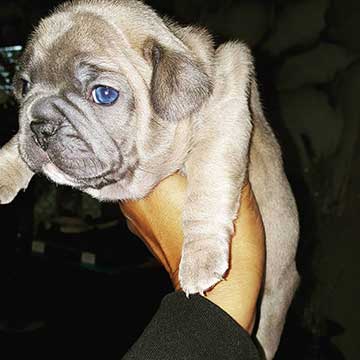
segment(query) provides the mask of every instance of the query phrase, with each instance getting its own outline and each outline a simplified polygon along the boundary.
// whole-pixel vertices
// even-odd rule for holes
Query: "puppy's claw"
[[[219,273],[215,274],[215,277],[216,275],[219,279],[219,281],[227,281],[227,280],[226,276],[225,276],[221,274],[217,274]]]
[[[187,298],[188,299],[190,299],[190,295],[191,295],[189,291],[184,291]],[[204,291],[199,291],[198,294],[202,296],[206,296],[203,294],[205,294]]]

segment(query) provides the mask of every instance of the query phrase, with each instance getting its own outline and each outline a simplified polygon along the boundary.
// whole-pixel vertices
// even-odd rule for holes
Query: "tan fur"
[[[14,136],[9,142],[0,149],[0,204],[5,204],[10,203],[21,189],[26,189],[33,175],[33,173],[24,162],[20,156],[18,149],[18,137]]]
[[[288,308],[298,283],[295,259],[298,236],[298,220],[295,202],[283,169],[280,148],[262,112],[250,50],[243,43],[231,42],[214,49],[211,37],[205,30],[194,27],[183,27],[168,21],[162,21],[149,7],[135,0],[104,1],[94,0],[69,3],[62,6],[51,16],[42,21],[27,46],[20,72],[15,79],[16,94],[21,103],[20,133],[0,151],[0,201],[4,203],[11,201],[19,189],[26,187],[33,173],[26,167],[23,160],[36,167],[33,160],[40,152],[24,145],[29,141],[29,123],[34,121],[34,107],[51,93],[50,108],[62,106],[69,102],[87,111],[89,122],[95,124],[100,120],[107,131],[101,135],[81,124],[76,125],[83,136],[88,136],[99,151],[99,165],[108,162],[108,168],[114,172],[117,165],[109,154],[115,149],[112,141],[119,142],[125,129],[130,135],[123,139],[121,155],[128,164],[128,171],[117,180],[98,188],[89,184],[80,188],[100,200],[115,200],[143,197],[163,178],[180,169],[188,178],[188,194],[183,216],[184,244],[179,276],[182,289],[188,293],[201,293],[220,281],[228,268],[229,241],[233,231],[233,223],[239,207],[239,194],[245,179],[249,177],[262,214],[267,240],[266,276],[257,336],[269,360],[273,357],[277,348]],[[119,127],[119,115],[109,108],[108,116],[111,122],[97,118],[92,106],[80,97],[67,93],[72,80],[66,77],[81,54],[89,54],[83,60],[112,72],[125,74],[134,97],[134,103],[128,103],[132,127]],[[79,179],[63,172],[56,163],[48,162],[42,165],[41,171],[58,183],[79,187]],[[20,77],[28,78],[31,71],[43,77],[34,84],[29,95],[22,99],[20,92]],[[89,76],[87,67],[82,67],[77,63],[79,79]],[[81,120],[83,115],[73,110],[68,113]],[[112,28],[112,32],[104,32],[104,27]],[[103,136],[101,142],[96,136]]]

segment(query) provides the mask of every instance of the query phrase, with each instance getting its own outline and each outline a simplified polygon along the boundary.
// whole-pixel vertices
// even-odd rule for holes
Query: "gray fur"
[[[198,110],[207,98],[211,95],[212,89],[212,85],[209,77],[202,68],[201,64],[185,55],[164,49],[158,44],[152,42],[151,47],[151,59],[153,66],[153,71],[151,83],[151,100],[155,113],[162,118],[174,121],[180,120],[191,115]]]
[[[220,281],[228,268],[229,241],[234,230],[233,223],[239,207],[240,192],[245,179],[249,178],[260,208],[265,228],[267,252],[265,285],[257,336],[268,358],[273,358],[277,348],[288,308],[298,283],[295,259],[298,237],[298,220],[295,202],[283,169],[280,148],[262,112],[250,51],[243,43],[230,42],[214,49],[210,35],[205,30],[192,27],[182,27],[162,20],[148,6],[135,0],[111,1],[92,0],[67,3],[41,22],[30,39],[23,57],[21,68],[14,81],[16,95],[20,103],[19,134],[0,151],[0,200],[4,203],[11,201],[19,189],[26,187],[34,172],[41,172],[57,183],[73,186],[101,200],[121,200],[142,198],[165,177],[180,169],[187,175],[188,193],[183,216],[184,244],[179,276],[182,289],[188,293],[201,293]],[[120,96],[116,104],[104,107],[93,103],[89,98],[93,86],[99,84],[119,88]],[[25,97],[21,96],[22,77],[31,81],[31,90]],[[36,135],[46,137],[44,146]]]

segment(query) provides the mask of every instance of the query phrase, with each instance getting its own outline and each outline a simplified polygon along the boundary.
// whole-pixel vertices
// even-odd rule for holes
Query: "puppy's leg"
[[[286,318],[287,312],[299,282],[299,276],[297,272],[295,262],[296,246],[298,238],[298,228],[296,208],[290,189],[284,176],[277,178],[277,182],[268,178],[266,185],[272,193],[262,193],[263,186],[258,187],[262,180],[259,178],[253,181],[255,175],[250,169],[250,180],[252,184],[255,195],[258,200],[260,210],[263,220],[266,236],[266,247],[267,251],[266,268],[266,274],[260,310],[260,319],[256,336],[264,351],[267,360],[273,359],[276,353],[281,337]]]
[[[288,273],[283,272],[281,277],[272,282],[268,280],[264,290],[264,294],[261,305],[259,327],[256,336],[263,350],[267,360],[272,360],[275,356],[277,350],[281,339],[281,335],[285,324],[287,312],[292,300],[294,293],[298,286],[299,280],[299,276],[296,269],[295,264],[292,266],[288,266]]]
[[[216,55],[216,70],[214,93],[207,111],[196,132],[196,142],[185,165],[185,169],[188,180],[188,193],[183,216],[184,242],[179,272],[179,278],[182,289],[188,294],[204,292],[221,280],[228,268],[229,260],[229,242],[234,229],[233,222],[237,215],[239,204],[240,193],[247,170],[249,145],[252,128],[251,116],[248,104],[248,87],[251,81],[252,69],[252,63],[248,49],[239,44],[228,44],[219,48]]]
[[[21,158],[18,149],[18,136],[16,135],[0,149],[0,204],[5,204],[10,203],[21,189],[26,189],[33,175],[33,173]]]
[[[266,274],[260,313],[259,327],[256,335],[268,360],[273,359],[279,344],[288,309],[299,282],[299,278],[296,268],[295,259],[299,232],[298,215],[295,200],[284,172],[280,148],[264,116],[260,102],[256,82],[252,82],[251,103],[254,125],[250,155],[249,177],[263,220],[266,236],[266,248],[267,252],[266,265]]]
[[[228,268],[229,258],[229,241],[233,231],[233,221],[236,216],[239,205],[239,194],[245,174],[246,167],[241,173],[232,174],[231,169],[227,168],[221,157],[227,157],[224,153],[210,154],[211,149],[203,149],[203,158],[200,154],[186,164],[186,170],[188,181],[188,194],[183,217],[184,244],[179,272],[180,285],[187,294],[202,293],[210,288],[222,279]],[[211,167],[207,162],[211,160]]]

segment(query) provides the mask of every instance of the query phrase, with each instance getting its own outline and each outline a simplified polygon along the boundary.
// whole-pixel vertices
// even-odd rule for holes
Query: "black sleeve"
[[[200,295],[193,295],[188,299],[183,292],[175,292],[168,295],[163,299],[157,312],[141,336],[122,360],[132,360],[136,359],[147,360],[229,360],[233,359],[242,360],[260,360],[259,354],[249,334],[242,328],[225,312],[213,303]]]

